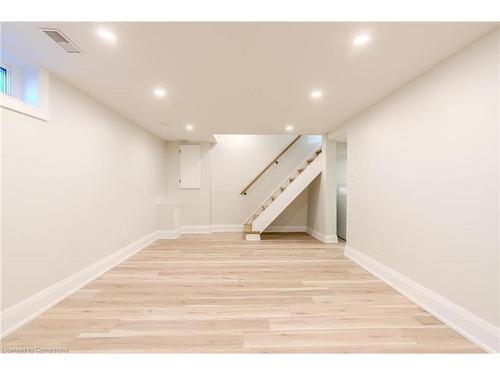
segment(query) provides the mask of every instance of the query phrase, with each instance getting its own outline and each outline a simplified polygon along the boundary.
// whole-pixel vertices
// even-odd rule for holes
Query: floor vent
[[[46,28],[41,28],[42,32],[43,32],[60,46],[68,53],[82,53],[81,49],[80,49],[68,38],[58,29]]]

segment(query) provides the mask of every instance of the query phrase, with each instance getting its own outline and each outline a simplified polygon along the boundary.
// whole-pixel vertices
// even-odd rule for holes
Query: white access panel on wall
[[[181,189],[199,189],[201,182],[201,162],[200,145],[179,145],[179,158],[180,162],[179,173],[179,183]]]

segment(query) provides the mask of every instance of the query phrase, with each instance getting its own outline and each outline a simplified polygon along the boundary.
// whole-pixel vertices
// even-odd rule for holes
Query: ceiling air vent
[[[46,28],[41,28],[42,31],[49,37],[65,50],[66,52],[71,53],[82,53],[82,51],[59,30],[58,29]]]

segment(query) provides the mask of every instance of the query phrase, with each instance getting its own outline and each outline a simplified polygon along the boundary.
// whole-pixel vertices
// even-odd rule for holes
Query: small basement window
[[[7,94],[5,95],[10,95],[10,67],[4,63],[0,63],[0,93]]]
[[[49,76],[46,71],[12,54],[5,49],[1,49],[0,54],[3,58],[0,62],[0,106],[7,109],[39,119],[44,121],[48,121],[48,98],[49,92],[48,87]]]

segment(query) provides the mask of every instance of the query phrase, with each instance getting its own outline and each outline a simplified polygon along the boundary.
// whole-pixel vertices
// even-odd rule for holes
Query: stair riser
[[[315,177],[321,173],[321,156],[317,156],[305,171],[301,174],[274,200],[272,204],[265,209],[253,222],[252,226],[255,231],[262,231],[275,220],[278,215],[310,184]]]
[[[253,234],[247,234],[245,235],[245,239],[251,241],[260,241],[260,234],[255,234],[251,233]]]
[[[294,182],[296,180],[304,174],[305,171],[307,175],[308,169],[313,162],[321,155],[321,150],[317,150],[305,163],[300,164],[297,170],[292,173],[292,177],[287,180],[284,185],[280,186],[276,192],[266,201],[262,205],[248,221],[248,222],[253,224],[261,215],[265,214],[268,209],[273,206],[273,203],[283,194],[287,191],[287,190]]]

